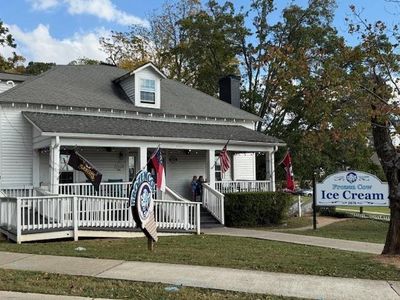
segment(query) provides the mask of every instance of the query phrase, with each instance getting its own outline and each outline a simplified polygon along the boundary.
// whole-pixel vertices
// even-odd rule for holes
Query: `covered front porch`
[[[201,232],[200,205],[204,207],[219,223],[224,224],[224,194],[233,192],[250,191],[275,191],[274,156],[278,143],[266,140],[264,136],[242,126],[228,126],[174,123],[126,119],[34,113],[27,113],[26,117],[33,127],[32,185],[21,187],[1,187],[4,194],[0,201],[0,227],[19,242],[40,237],[39,234],[49,237],[71,235],[75,237],[82,236],[124,236],[135,227],[126,201],[132,180],[138,170],[147,167],[151,171],[148,161],[155,149],[161,148],[165,167],[167,188],[165,193],[156,194],[158,212],[156,218],[159,228],[172,232]],[[98,193],[86,179],[84,175],[68,166],[69,154],[71,150],[77,151],[95,166],[104,176]],[[229,139],[228,152],[232,163],[228,172],[222,175],[217,156]],[[191,184],[193,176],[203,176],[205,180],[201,199],[192,197]],[[263,153],[265,158],[266,180],[256,180],[256,153]],[[150,126],[151,131],[144,131],[143,122]],[[189,134],[181,131],[192,130]],[[80,127],[74,127],[80,121]],[[81,235],[75,231],[81,229]]]

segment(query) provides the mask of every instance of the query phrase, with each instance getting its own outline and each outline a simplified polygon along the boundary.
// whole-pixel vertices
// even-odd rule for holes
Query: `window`
[[[74,182],[73,169],[72,167],[68,165],[69,155],[63,154],[61,154],[60,156],[59,173],[60,171],[59,178],[59,182],[62,183],[72,183]]]
[[[155,80],[145,79],[141,79],[140,82],[140,101],[143,103],[155,104]]]

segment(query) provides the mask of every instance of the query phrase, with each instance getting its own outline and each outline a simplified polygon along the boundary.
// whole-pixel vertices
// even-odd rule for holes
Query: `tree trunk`
[[[382,254],[391,255],[400,255],[400,197],[399,174],[399,169],[400,165],[399,160],[399,156],[391,140],[389,128],[387,123],[379,122],[377,118],[373,116],[372,120],[372,130],[374,141],[374,146],[382,166],[388,182],[389,188],[390,212],[390,222],[387,234],[384,248]]]

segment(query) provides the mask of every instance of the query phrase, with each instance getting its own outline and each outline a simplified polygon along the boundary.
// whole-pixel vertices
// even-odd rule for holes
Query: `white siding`
[[[13,81],[1,81],[0,79],[0,93],[4,92],[13,87],[18,84],[15,83],[10,83]]]
[[[140,107],[157,108],[158,110],[161,106],[161,98],[160,93],[161,89],[160,80],[160,76],[151,68],[146,68],[136,73],[134,77],[136,89],[135,92],[135,106]],[[155,80],[155,103],[153,104],[142,103],[140,100],[140,83],[141,79],[146,79]]]
[[[190,154],[186,154],[182,151],[174,151],[170,150],[172,151],[167,151],[166,162],[166,185],[174,191],[182,196],[186,198],[191,199],[191,183],[193,175],[198,177],[202,175],[206,180],[206,155],[205,151],[197,151],[193,150]]]
[[[0,134],[1,141],[0,148],[0,167],[1,179],[0,183],[5,186],[8,185],[32,185],[32,153],[33,149],[32,144],[32,127],[22,115],[20,110],[10,109],[0,108],[0,125],[1,123]]]
[[[120,82],[121,87],[132,102],[135,103],[135,83],[134,74],[133,76],[129,76],[129,77]]]
[[[89,161],[103,174],[102,181],[106,182],[110,179],[121,179],[124,181],[128,181],[127,172],[127,158],[124,150],[121,150],[124,156],[120,158],[120,151],[116,151],[108,152],[103,148],[99,148],[99,152],[95,149],[85,149],[78,152],[82,155]],[[40,153],[40,182],[44,185],[49,185],[50,178],[49,177],[49,153]],[[87,179],[83,173],[79,171],[74,171],[74,182],[86,182]],[[61,166],[60,169],[61,172]]]
[[[44,185],[47,186],[50,184],[49,169],[49,153],[47,152],[45,153],[40,153],[39,156],[39,169],[40,167],[39,174],[39,179],[40,185]]]
[[[127,159],[126,154],[124,150],[118,151],[107,152],[104,148],[98,148],[98,152],[96,149],[90,149],[81,151],[80,154],[82,155],[89,161],[103,174],[102,181],[106,182],[110,179],[114,180],[118,179],[122,179],[124,181],[128,181],[127,174]],[[75,182],[86,182],[87,178],[85,176],[82,172],[76,172],[74,179]],[[123,156],[119,157],[121,152]]]
[[[242,153],[238,154],[235,154],[233,160],[233,166],[234,180],[256,180],[256,160],[255,153]]]

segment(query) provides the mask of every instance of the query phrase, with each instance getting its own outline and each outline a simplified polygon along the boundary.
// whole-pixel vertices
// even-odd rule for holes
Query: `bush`
[[[351,214],[344,212],[336,211],[336,207],[328,206],[317,206],[317,212],[319,212],[319,215],[322,216],[329,216],[339,218],[345,218],[352,217]]]
[[[292,201],[290,194],[279,192],[245,192],[243,193],[231,193],[225,195],[225,224],[228,226],[257,226],[275,224],[281,224],[286,219],[289,207]]]

